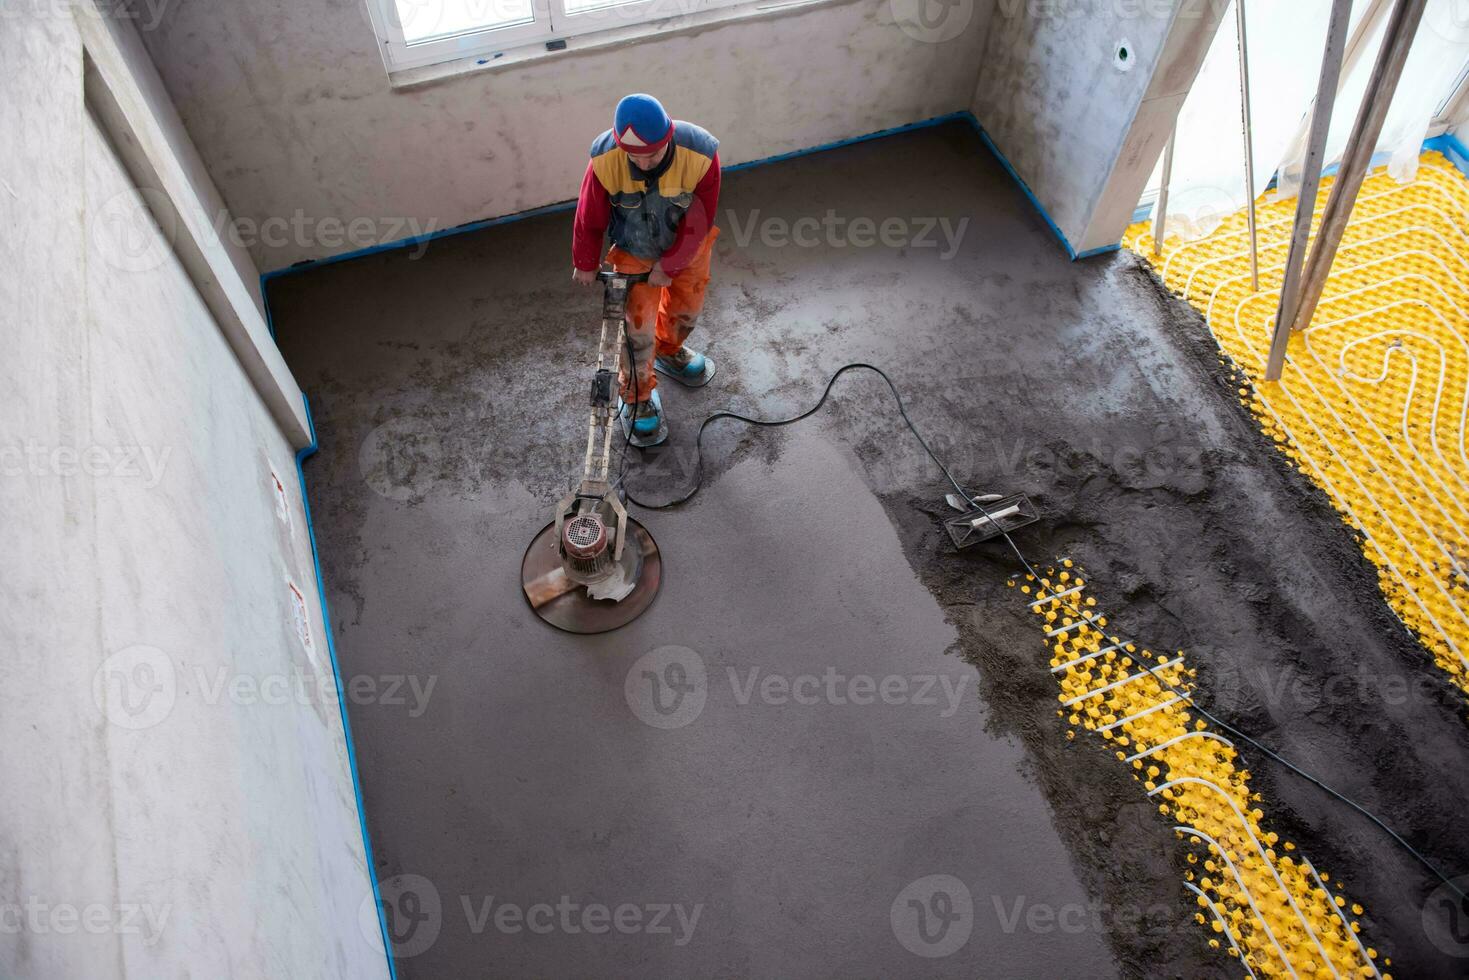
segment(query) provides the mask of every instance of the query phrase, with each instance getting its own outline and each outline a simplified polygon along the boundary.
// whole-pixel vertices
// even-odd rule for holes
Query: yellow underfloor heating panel
[[[1240,394],[1264,429],[1299,468],[1327,492],[1346,522],[1357,531],[1390,605],[1458,685],[1469,692],[1469,456],[1465,454],[1469,385],[1469,181],[1439,152],[1427,152],[1414,182],[1399,185],[1382,167],[1371,171],[1362,189],[1313,324],[1292,338],[1282,379],[1274,384],[1263,380],[1297,199],[1262,200],[1258,206],[1260,290],[1251,289],[1247,221],[1243,211],[1226,219],[1211,235],[1192,241],[1166,237],[1161,255],[1155,255],[1150,224],[1131,227],[1123,243],[1152,263],[1166,283],[1202,313],[1221,350],[1248,379]],[[1333,181],[1326,179],[1317,202],[1317,226]]]
[[[1058,683],[1059,714],[1070,727],[1069,738],[1087,734],[1106,740],[1120,766],[1126,766],[1175,831],[1190,844],[1185,884],[1196,904],[1194,918],[1214,949],[1233,958],[1241,977],[1391,978],[1381,970],[1391,965],[1360,933],[1361,906],[1354,904],[1291,843],[1270,830],[1266,801],[1250,789],[1250,777],[1226,733],[1216,731],[1189,706],[1193,675],[1184,652],[1158,655],[1112,634],[1080,569],[1067,560],[1042,572],[1040,581],[1028,576],[1011,579],[1044,632],[1051,673]]]

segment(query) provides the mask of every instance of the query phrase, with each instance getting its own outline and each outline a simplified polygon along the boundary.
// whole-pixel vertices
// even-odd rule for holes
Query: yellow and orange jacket
[[[612,244],[639,258],[661,262],[664,271],[673,276],[688,264],[713,224],[720,187],[718,140],[698,125],[676,120],[670,151],[656,168],[646,173],[635,166],[608,129],[593,142],[578,201],[573,230],[573,258],[575,267],[586,270],[598,269],[602,256],[603,236],[608,233]]]

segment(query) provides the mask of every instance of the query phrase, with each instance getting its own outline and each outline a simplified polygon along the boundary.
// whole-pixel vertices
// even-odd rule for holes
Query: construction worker
[[[620,381],[619,413],[624,428],[639,445],[654,445],[667,435],[654,369],[690,387],[706,385],[716,372],[713,361],[685,345],[704,303],[713,246],[719,231],[713,225],[721,182],[717,139],[696,124],[671,119],[659,101],[649,94],[624,96],[615,109],[614,126],[593,141],[575,216],[573,242],[573,280],[592,285],[603,260],[604,232],[611,241],[605,260],[619,272],[649,272],[648,282],[632,286],[627,303],[627,326],[633,366],[624,365]]]

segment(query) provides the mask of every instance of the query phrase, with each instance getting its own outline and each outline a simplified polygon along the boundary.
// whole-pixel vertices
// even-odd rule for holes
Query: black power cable
[[[901,396],[894,382],[881,368],[861,361],[843,365],[830,377],[820,398],[810,409],[789,418],[773,420],[757,419],[730,411],[718,411],[706,417],[700,424],[696,439],[696,458],[694,482],[682,495],[660,503],[644,503],[623,488],[626,499],[645,509],[658,510],[676,507],[692,499],[703,486],[702,440],[705,430],[712,423],[721,419],[732,419],[760,427],[780,427],[806,419],[821,409],[826,402],[836,381],[847,372],[860,369],[874,372],[887,384],[902,419],[913,436],[961,497],[994,524],[1025,571],[1039,584],[1042,577],[1018,546],[1013,538],[983,505],[969,495],[931,448],[908,415]],[[1401,848],[1448,887],[1463,902],[1469,902],[1469,895],[1427,858],[1372,812],[1260,742],[1254,737],[1216,716],[1198,704],[1192,694],[1175,686],[1144,660],[1141,664],[1167,689],[1176,695],[1207,720],[1238,738],[1365,817],[1385,833]],[[1060,603],[1103,636],[1109,635],[1092,616],[1064,599],[1057,598]],[[617,484],[622,481],[627,448],[625,444]]]
[[[631,407],[631,420],[626,429],[624,446],[620,457],[618,475],[609,492],[623,482],[626,464],[632,444],[633,431],[640,417],[641,407],[641,397],[633,346],[624,326],[623,335],[627,353],[628,370],[632,379],[635,399]],[[622,406],[619,406],[618,414],[620,418]]]
[[[649,503],[639,500],[624,488],[624,496],[634,504],[648,510],[668,509],[682,504],[693,498],[702,487],[703,478],[702,441],[706,429],[713,422],[727,418],[762,427],[781,427],[806,419],[820,410],[826,402],[837,379],[848,371],[862,369],[877,373],[888,385],[896,401],[899,413],[915,437],[953,485],[963,493],[949,471],[933,452],[909,418],[898,391],[887,374],[877,367],[866,363],[854,362],[843,366],[833,374],[816,404],[806,411],[790,418],[774,420],[757,419],[729,411],[719,411],[705,418],[701,423],[696,436],[696,452],[694,482],[686,492],[676,498],[660,503]]]

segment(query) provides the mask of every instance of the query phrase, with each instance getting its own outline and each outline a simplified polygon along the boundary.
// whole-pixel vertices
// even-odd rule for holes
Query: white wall
[[[362,241],[337,241],[340,224],[362,218],[380,239],[398,239],[414,229],[445,227],[575,198],[591,138],[607,127],[617,98],[629,91],[648,90],[663,97],[673,115],[702,123],[722,139],[721,157],[727,164],[756,159],[967,109],[994,0],[962,0],[949,9],[958,36],[944,41],[917,40],[895,25],[891,0],[850,0],[648,41],[629,47],[568,54],[537,63],[483,71],[402,91],[390,86],[361,0],[303,3],[296,0],[175,0],[143,37],[231,210],[254,227],[274,216],[301,227],[251,245],[257,264],[267,270],[352,249]]]
[[[387,973],[380,940],[358,926],[358,911],[371,893],[340,717],[333,700],[253,695],[250,687],[269,678],[312,684],[330,675],[292,446],[171,245],[148,220],[143,198],[83,101],[82,35],[69,4],[12,7],[0,25],[0,179],[0,317],[0,389],[5,393],[0,422],[0,669],[7,691],[0,730],[0,976],[22,978],[222,976],[371,977]],[[287,579],[304,591],[314,660],[295,635]],[[286,483],[289,526],[276,516],[270,469]]]

